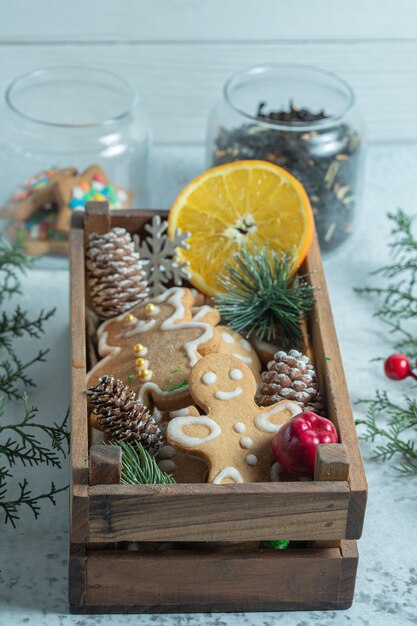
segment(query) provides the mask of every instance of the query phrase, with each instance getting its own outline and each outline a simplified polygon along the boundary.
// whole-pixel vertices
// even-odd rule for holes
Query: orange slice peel
[[[189,249],[177,249],[178,261],[189,263],[190,282],[206,295],[213,295],[219,292],[218,277],[223,271],[225,264],[232,263],[234,253],[244,246],[262,246],[268,244],[272,250],[291,254],[294,261],[293,274],[297,271],[308,251],[314,234],[314,220],[309,200],[301,183],[284,169],[265,161],[239,161],[209,169],[194,179],[180,192],[170,211],[168,221],[168,233],[172,239],[177,228],[190,233],[188,241]]]

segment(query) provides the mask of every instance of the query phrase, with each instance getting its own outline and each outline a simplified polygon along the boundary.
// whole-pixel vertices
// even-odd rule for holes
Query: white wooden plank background
[[[417,108],[417,3],[413,0],[291,0],[209,0],[75,0],[68,2],[61,0],[0,0],[0,93],[16,75],[40,66],[70,63],[89,64],[107,68],[124,75],[138,86],[153,127],[156,142],[160,144],[199,144],[204,141],[206,120],[210,109],[220,95],[223,83],[231,73],[243,67],[265,62],[291,62],[306,63],[334,71],[347,80],[355,89],[371,141],[417,141],[415,114]]]
[[[284,40],[291,41],[320,40],[370,40],[416,38],[417,3],[413,0],[71,0],[0,0],[0,41],[96,41],[148,41],[152,42],[177,41],[203,42],[208,41],[253,41]]]

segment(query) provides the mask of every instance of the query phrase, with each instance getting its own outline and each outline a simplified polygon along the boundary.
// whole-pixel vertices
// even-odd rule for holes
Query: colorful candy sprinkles
[[[125,191],[117,188],[106,180],[104,176],[97,174],[92,178],[91,182],[83,181],[73,187],[71,194],[71,198],[69,202],[69,207],[74,210],[84,210],[86,202],[93,201],[108,201],[110,209],[119,209],[123,207],[127,199],[127,195]]]
[[[52,167],[42,171],[28,178],[17,186],[11,198],[11,202],[14,203],[22,202],[28,198],[35,192],[46,186],[48,184],[54,179],[61,170],[56,167]]]

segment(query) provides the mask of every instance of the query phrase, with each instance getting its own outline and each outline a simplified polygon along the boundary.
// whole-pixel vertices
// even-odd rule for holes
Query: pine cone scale
[[[269,406],[281,400],[289,400],[299,403],[302,410],[309,410],[321,415],[323,414],[323,404],[314,367],[309,358],[296,350],[290,350],[289,352],[279,351],[274,355],[274,360],[268,363],[268,371],[262,373],[262,383],[257,394],[257,401],[260,406]]]
[[[136,394],[120,381],[112,376],[103,376],[97,385],[88,388],[88,396],[90,403],[94,406],[93,412],[101,429],[105,432],[110,439],[124,441],[130,443],[137,441],[155,454],[163,445],[164,441],[160,430],[147,408],[136,399]]]
[[[149,291],[145,272],[142,267],[140,256],[134,249],[133,241],[129,233],[123,228],[114,228],[110,231],[102,235],[91,233],[86,255],[87,278],[93,306],[98,315],[103,318],[109,318],[124,313],[147,298]]]

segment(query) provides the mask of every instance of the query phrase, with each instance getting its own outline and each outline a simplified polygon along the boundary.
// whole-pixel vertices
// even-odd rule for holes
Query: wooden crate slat
[[[337,427],[340,439],[347,447],[350,459],[349,480],[351,491],[351,498],[346,538],[359,538],[362,532],[367,496],[367,483],[348,392],[345,376],[325,279],[318,242],[316,236],[303,265],[303,271],[310,273],[309,279],[311,284],[317,289],[317,296],[315,306],[309,317],[309,329],[314,355],[314,360],[318,375],[321,388],[325,397],[327,414]]]
[[[347,587],[341,579],[343,568],[343,556],[339,549],[316,550],[287,550],[282,552],[260,549],[246,552],[229,552],[177,551],[145,554],[123,551],[89,551],[86,586],[87,592],[86,612],[107,611],[109,607],[127,612],[156,612],[178,611],[182,612],[279,610],[338,609],[342,600],[346,608],[349,601],[348,592],[353,593],[352,586]]]
[[[85,390],[86,372],[86,346],[84,328],[85,330],[84,281],[84,233],[80,216],[76,215],[71,232],[71,264],[70,268],[71,308],[71,377],[72,381],[71,402],[71,459],[72,463],[71,480],[71,539],[76,542],[85,542],[88,535],[88,439],[87,416],[87,403]]]
[[[107,485],[90,487],[89,528],[89,541],[121,541],[125,540],[158,541],[236,541],[271,539],[291,539],[296,540],[319,539],[339,539],[345,535],[348,511],[350,489],[345,481],[321,483],[268,483],[229,485],[150,485],[137,486]]]

